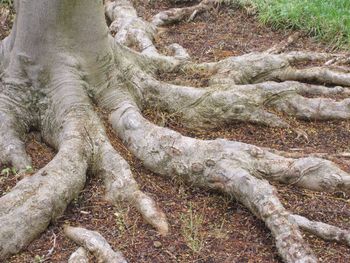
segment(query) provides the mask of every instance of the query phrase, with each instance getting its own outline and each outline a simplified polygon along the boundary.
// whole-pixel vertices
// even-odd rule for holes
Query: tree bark
[[[140,109],[156,105],[164,111],[179,114],[185,124],[192,128],[208,128],[238,120],[288,128],[289,124],[281,118],[267,111],[264,107],[268,106],[300,118],[337,119],[350,119],[350,99],[344,99],[338,102],[322,98],[314,99],[302,97],[306,94],[326,95],[331,94],[350,94],[346,87],[331,88],[296,82],[301,80],[348,86],[350,78],[349,74],[328,69],[320,69],[314,72],[293,69],[292,62],[308,60],[328,60],[339,55],[296,52],[286,54],[254,53],[213,63],[196,64],[191,62],[186,51],[180,45],[173,45],[173,56],[165,56],[156,49],[153,42],[158,25],[181,20],[197,9],[208,10],[212,1],[205,1],[194,7],[156,15],[151,23],[140,18],[129,1],[106,1],[106,13],[112,21],[111,28],[107,28],[102,1],[90,0],[19,0],[15,2],[17,15],[12,32],[0,45],[0,161],[24,170],[32,164],[24,148],[25,135],[32,129],[40,130],[42,138],[57,151],[55,158],[43,169],[19,182],[12,191],[0,198],[0,260],[24,248],[62,214],[67,206],[84,187],[87,170],[104,179],[107,200],[114,204],[121,201],[129,202],[163,235],[167,235],[168,227],[165,215],[148,195],[140,191],[128,164],[110,144],[102,123],[94,109],[96,105],[109,111],[111,124],[125,144],[149,169],[163,176],[185,178],[188,182],[232,196],[247,207],[258,218],[263,220],[275,238],[277,250],[285,262],[317,262],[316,257],[303,239],[299,227],[327,239],[349,243],[349,231],[290,214],[279,201],[276,190],[268,181],[276,181],[318,191],[343,191],[350,194],[350,176],[331,162],[317,158],[286,158],[252,145],[224,140],[205,141],[187,137],[165,128],[158,127],[143,118]],[[125,262],[119,253],[114,252],[104,239],[96,233],[79,228],[67,228],[65,233],[81,245],[95,253],[101,262],[109,262],[104,256],[118,257],[119,262]],[[154,73],[158,71],[191,71],[208,71],[211,75],[210,87],[200,89],[171,85],[157,80]],[[86,257],[81,250],[71,258]],[[131,50],[136,44],[141,50]],[[109,32],[116,33],[114,40]],[[282,82],[271,82],[278,79]]]

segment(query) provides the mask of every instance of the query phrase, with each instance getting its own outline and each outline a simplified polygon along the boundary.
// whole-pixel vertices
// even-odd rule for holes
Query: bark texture
[[[66,226],[64,231],[67,236],[78,244],[84,247],[89,251],[94,254],[96,258],[98,263],[127,263],[123,256],[120,252],[116,252],[112,250],[112,249],[106,240],[98,233],[94,231],[90,231],[83,228]],[[76,251],[82,255],[83,251]]]
[[[82,247],[80,247],[71,255],[68,261],[68,263],[88,263],[89,261],[86,250]]]
[[[252,145],[220,139],[211,141],[189,138],[169,129],[157,126],[144,118],[140,111],[146,107],[156,107],[171,114],[176,114],[188,128],[212,128],[235,121],[251,122],[276,127],[293,128],[281,117],[271,112],[269,108],[303,119],[350,119],[350,99],[332,100],[323,97],[331,94],[349,96],[350,73],[328,66],[305,70],[293,68],[293,63],[307,61],[325,61],[326,65],[342,59],[340,55],[300,52],[280,53],[284,47],[276,47],[262,53],[252,53],[237,57],[231,57],[219,62],[198,64],[191,62],[187,52],[177,44],[171,45],[172,56],[160,54],[153,42],[159,26],[187,19],[193,19],[196,14],[210,9],[217,2],[206,0],[195,6],[161,12],[148,22],[139,17],[131,2],[127,0],[106,2],[91,0],[17,0],[16,5],[17,17],[11,34],[0,43],[0,161],[24,170],[32,163],[24,148],[25,135],[32,129],[40,130],[42,138],[57,151],[55,158],[45,167],[33,175],[22,180],[7,194],[0,198],[0,260],[24,248],[62,214],[67,206],[84,189],[87,170],[104,179],[106,199],[114,204],[124,201],[134,205],[144,218],[162,234],[168,234],[168,226],[165,215],[151,198],[140,190],[132,175],[129,165],[110,144],[102,123],[94,109],[96,105],[110,112],[109,121],[128,149],[153,172],[170,178],[177,177],[206,189],[213,189],[233,197],[244,205],[272,231],[280,257],[286,262],[317,262],[316,257],[303,239],[300,228],[325,239],[350,244],[349,231],[289,213],[279,201],[276,190],[269,182],[275,181],[317,191],[342,191],[350,195],[350,176],[330,161],[314,157],[302,158],[288,158]],[[99,262],[126,262],[120,253],[113,250],[102,236],[95,232],[81,228],[65,227],[65,234],[81,246],[70,258],[68,262],[87,262],[86,249],[94,254]],[[212,76],[208,87],[198,88],[173,85],[157,80],[155,72],[205,72]],[[104,11],[111,21],[109,30],[105,20]]]

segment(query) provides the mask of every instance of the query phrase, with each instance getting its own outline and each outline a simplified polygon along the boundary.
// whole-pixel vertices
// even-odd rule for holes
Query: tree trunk
[[[0,198],[0,260],[23,249],[55,220],[84,187],[88,170],[104,179],[106,198],[112,203],[127,201],[134,205],[147,221],[162,234],[167,234],[168,228],[165,216],[150,197],[139,190],[127,163],[110,144],[101,121],[94,110],[95,105],[110,112],[110,123],[128,148],[151,170],[161,175],[172,177],[177,176],[206,189],[214,189],[234,197],[265,223],[275,237],[277,250],[285,262],[316,262],[316,258],[302,237],[299,227],[322,237],[350,244],[350,232],[291,214],[280,204],[275,188],[267,181],[277,181],[319,191],[343,191],[350,194],[350,176],[331,162],[313,157],[297,159],[283,157],[251,145],[223,140],[205,141],[186,137],[176,132],[155,125],[144,119],[140,112],[140,108],[158,105],[160,109],[181,116],[184,125],[194,128],[210,128],[237,120],[289,128],[289,124],[278,116],[268,112],[265,107],[269,106],[300,118],[339,119],[350,119],[350,99],[335,101],[322,98],[307,98],[302,95],[350,94],[348,88],[312,85],[296,82],[301,79],[337,85],[350,86],[350,74],[321,68],[318,72],[327,72],[326,76],[294,69],[291,65],[295,61],[332,59],[338,55],[295,52],[286,54],[256,53],[230,58],[217,63],[196,64],[189,61],[188,53],[179,45],[172,45],[173,57],[161,54],[153,44],[158,25],[185,19],[197,9],[208,10],[215,1],[206,1],[195,7],[182,10],[168,10],[165,17],[161,12],[150,22],[140,19],[129,0],[106,1],[106,14],[113,21],[109,30],[105,20],[103,2],[94,0],[17,0],[16,5],[17,14],[12,33],[0,43],[0,162],[11,164],[23,171],[32,164],[24,148],[24,138],[31,129],[40,130],[43,140],[57,150],[55,158],[45,167],[33,175],[20,181],[12,191]],[[171,85],[157,80],[154,73],[158,71],[187,72],[191,70],[206,71],[212,75],[210,88],[200,89]],[[74,233],[74,240],[79,240],[79,245],[90,244],[89,238],[96,235],[81,229]],[[100,235],[102,242],[97,247],[106,246],[106,252],[116,255]],[[140,52],[127,47],[139,46]],[[117,33],[113,40],[110,31]],[[282,82],[271,82],[277,78]]]

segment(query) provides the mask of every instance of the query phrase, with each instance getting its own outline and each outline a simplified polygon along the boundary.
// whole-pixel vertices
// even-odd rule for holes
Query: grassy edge
[[[233,4],[245,9],[251,14],[257,14],[259,19],[262,24],[270,26],[276,29],[288,30],[301,30],[314,37],[334,47],[348,49],[350,48],[350,2],[347,0],[336,0],[332,1],[328,0],[278,0],[223,0],[224,2]]]

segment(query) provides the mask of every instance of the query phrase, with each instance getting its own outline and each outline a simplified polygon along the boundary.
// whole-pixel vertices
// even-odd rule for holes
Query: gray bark
[[[65,234],[71,239],[95,255],[98,263],[127,263],[120,251],[113,251],[113,250],[105,239],[98,232],[92,231],[82,228],[76,227],[66,226],[64,230]]]
[[[68,261],[68,263],[87,263],[89,262],[86,250],[82,247],[80,247],[71,255]]]
[[[324,238],[350,244],[348,231],[290,214],[282,205],[270,180],[318,191],[343,191],[350,194],[350,176],[331,162],[313,157],[296,159],[288,158],[248,144],[223,140],[206,141],[190,138],[165,128],[158,127],[143,118],[139,109],[156,105],[163,110],[180,115],[185,125],[194,128],[208,128],[238,120],[254,122],[274,126],[290,127],[286,121],[266,111],[264,107],[269,106],[299,118],[338,119],[350,119],[349,98],[338,101],[304,98],[305,94],[319,95],[338,94],[349,95],[348,87],[328,87],[302,84],[296,81],[301,80],[348,86],[350,74],[327,68],[313,72],[293,69],[292,62],[307,60],[328,60],[341,55],[296,52],[284,54],[254,53],[213,63],[196,64],[189,61],[188,55],[182,47],[173,44],[173,56],[161,55],[152,43],[161,17],[164,24],[187,17],[194,10],[207,10],[212,2],[206,1],[193,8],[171,10],[164,15],[156,15],[151,24],[140,18],[129,1],[106,1],[106,12],[112,21],[110,32],[117,33],[112,41],[105,21],[102,1],[88,0],[18,0],[16,4],[17,16],[11,35],[0,43],[0,160],[23,170],[31,164],[24,148],[25,135],[31,128],[40,129],[42,139],[57,150],[55,158],[45,167],[32,176],[21,180],[12,191],[0,198],[0,260],[24,248],[62,214],[67,206],[84,187],[88,170],[104,179],[106,199],[114,204],[123,200],[135,206],[145,219],[164,236],[168,231],[166,217],[153,200],[139,189],[127,163],[113,148],[108,140],[102,123],[94,110],[95,104],[109,111],[111,124],[126,146],[151,170],[160,175],[171,177],[177,176],[206,189],[213,189],[232,196],[247,207],[255,216],[264,221],[274,236],[279,254],[285,262],[317,262],[316,257],[303,239],[299,227]],[[79,228],[67,227],[65,231],[68,236],[93,253],[101,262],[124,261],[120,254],[116,253],[99,234]],[[199,71],[206,71],[212,75],[209,87],[201,89],[172,85],[156,80],[154,71]],[[86,258],[81,250],[71,258]],[[140,52],[128,47],[139,46]],[[271,82],[277,79],[285,82]]]

